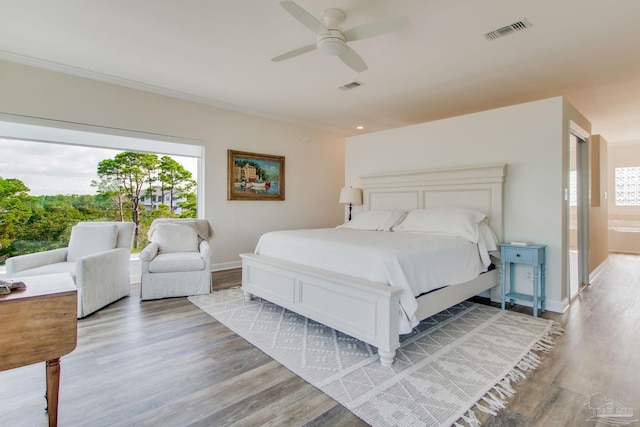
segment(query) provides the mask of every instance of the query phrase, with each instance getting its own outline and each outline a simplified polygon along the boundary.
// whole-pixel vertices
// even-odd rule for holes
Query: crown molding
[[[280,116],[217,100],[207,97],[200,96],[159,86],[144,83],[107,74],[28,56],[0,49],[0,60],[24,65],[105,83],[182,100],[209,106],[225,110],[258,117],[294,125],[307,127],[346,136],[353,136],[354,132],[343,129],[321,126],[311,123]]]

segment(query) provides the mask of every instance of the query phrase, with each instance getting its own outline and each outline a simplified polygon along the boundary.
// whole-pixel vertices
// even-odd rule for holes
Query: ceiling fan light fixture
[[[346,47],[346,41],[340,37],[336,37],[329,35],[330,36],[319,37],[317,43],[317,47],[320,52],[325,55],[337,56],[341,54],[345,51]]]

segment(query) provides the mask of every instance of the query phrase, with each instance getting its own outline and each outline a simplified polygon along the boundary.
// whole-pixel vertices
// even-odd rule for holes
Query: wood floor
[[[139,302],[139,288],[134,286],[130,297],[121,300],[79,322],[78,348],[62,359],[59,426],[251,426],[255,425],[310,426],[361,426],[366,424],[334,401],[280,365],[183,298]],[[610,265],[591,286],[581,293],[565,315],[544,312],[543,316],[559,321],[566,330],[551,353],[542,357],[542,366],[516,385],[517,393],[509,402],[508,408],[495,417],[476,412],[485,426],[588,426],[605,425],[586,420],[593,414],[584,403],[591,394],[600,393],[640,414],[640,257],[612,255]],[[47,425],[43,395],[45,386],[44,363],[0,373],[0,426],[35,427]],[[219,288],[239,285],[240,270],[214,273],[215,286]],[[531,313],[531,308],[515,306],[515,310]]]

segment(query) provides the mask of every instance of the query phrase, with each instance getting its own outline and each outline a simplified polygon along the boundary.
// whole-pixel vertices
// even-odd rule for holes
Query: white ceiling
[[[228,108],[353,135],[357,124],[365,126],[365,133],[549,97],[564,96],[593,123],[593,134],[602,134],[609,142],[640,141],[640,0],[295,0],[298,4],[318,18],[326,8],[340,8],[347,14],[343,29],[390,17],[405,15],[411,20],[407,28],[378,37],[349,43],[368,64],[369,69],[361,73],[352,71],[337,58],[324,56],[315,51],[278,63],[270,61],[271,57],[316,41],[313,33],[294,19],[274,0],[0,0],[0,59],[42,67]],[[491,42],[483,34],[525,18],[534,26]],[[355,79],[365,85],[350,91],[341,91],[338,87]]]

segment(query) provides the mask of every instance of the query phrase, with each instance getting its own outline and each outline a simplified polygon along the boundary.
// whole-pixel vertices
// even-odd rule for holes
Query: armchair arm
[[[78,317],[84,317],[112,302],[130,293],[130,248],[116,248],[106,251],[79,258],[75,260],[76,276],[76,285],[78,289]]]
[[[204,240],[200,242],[199,247],[200,254],[203,259],[205,262],[205,270],[210,270],[211,266],[211,246],[209,241],[208,240]]]
[[[107,251],[90,255],[76,259],[76,285],[80,290],[86,282],[102,282],[108,277],[114,277],[129,278],[130,250],[123,248],[117,248]]]
[[[47,265],[66,261],[67,257],[67,247],[53,250],[11,257],[6,260],[6,269],[7,277],[11,277],[16,274],[22,271]]]
[[[199,245],[199,250],[202,258],[211,257],[211,246],[208,240],[202,240]]]
[[[150,261],[157,256],[159,249],[159,245],[156,243],[150,243],[140,252],[139,257],[140,260],[149,262]]]
[[[139,257],[141,264],[141,274],[149,273],[149,263],[157,256],[159,249],[159,245],[153,242],[148,245],[140,252]]]

